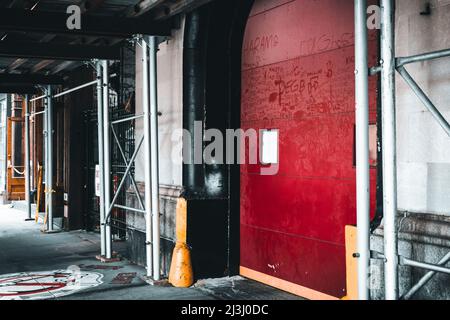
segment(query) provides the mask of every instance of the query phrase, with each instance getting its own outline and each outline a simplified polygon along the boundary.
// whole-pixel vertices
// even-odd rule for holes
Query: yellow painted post
[[[39,210],[41,203],[42,198],[41,200],[43,174],[43,167],[39,165],[38,166],[38,177],[37,196],[36,210],[35,217],[35,222],[37,223],[39,219]]]
[[[346,258],[346,274],[347,296],[342,299],[345,300],[358,300],[358,278],[357,271],[358,267],[357,264],[358,262],[354,255],[357,251],[357,228],[354,226],[346,226],[345,229]]]

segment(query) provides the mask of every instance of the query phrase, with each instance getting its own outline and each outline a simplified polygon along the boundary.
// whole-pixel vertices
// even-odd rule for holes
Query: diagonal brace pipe
[[[105,223],[108,224],[110,223],[110,218],[112,210],[116,202],[120,192],[123,187],[124,184],[126,179],[122,179],[119,185],[112,202],[109,207],[108,210],[107,215],[105,219]],[[142,145],[144,140],[144,136],[142,136],[138,145],[132,157],[131,158],[124,175],[124,177],[126,177],[131,169],[131,167],[137,156],[138,152]]]
[[[145,209],[141,196],[140,196],[136,182],[132,174],[130,172],[128,176],[129,176],[133,186],[135,192],[138,199],[139,204],[142,210],[146,210]],[[124,161],[126,166],[130,165],[129,164],[127,160],[124,152],[121,145],[114,128],[111,124],[111,130],[112,132],[117,145],[118,145],[119,150],[122,157]],[[126,177],[127,176],[124,176],[124,180]]]
[[[448,122],[425,93],[416,82],[403,66],[396,68],[400,74],[405,81],[424,105],[438,122],[440,126],[444,129],[446,133],[450,136],[450,125]]]

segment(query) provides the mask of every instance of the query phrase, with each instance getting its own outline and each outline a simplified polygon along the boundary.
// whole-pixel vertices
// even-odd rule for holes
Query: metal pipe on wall
[[[46,112],[47,120],[47,164],[46,162],[47,178],[46,185],[47,201],[46,205],[48,212],[48,226],[47,231],[51,232],[54,230],[53,221],[53,158],[53,110],[52,91],[52,87],[49,85],[47,88],[47,114]]]
[[[195,147],[196,122],[204,123],[205,88],[206,63],[201,63],[206,60],[205,42],[207,43],[208,28],[207,17],[198,10],[194,11],[186,15],[184,44],[183,55],[183,64],[185,68],[185,72],[183,72],[183,103],[185,112],[183,112],[183,128],[192,133],[187,136],[183,135],[183,140],[188,138],[191,148],[185,148],[188,150],[183,150],[183,181],[184,187],[187,192],[194,192],[203,189],[205,184],[205,176],[204,167],[198,163],[198,157],[202,158],[203,151],[201,147]],[[199,134],[203,136],[203,129]]]
[[[100,192],[100,196],[99,200],[100,206],[100,229],[101,251],[101,256],[105,256],[106,252],[105,208],[105,201],[104,178],[104,157],[103,120],[103,89],[102,72],[102,68],[101,61],[96,61],[97,88],[97,100],[98,134],[99,167],[99,178],[100,182],[99,186]]]
[[[25,129],[24,127],[25,135],[25,169],[25,192],[26,208],[27,216],[26,220],[33,220],[31,216],[31,193],[30,180],[31,176],[30,157],[30,125],[29,127],[30,119],[29,100],[29,96],[25,94]]]
[[[367,0],[355,0],[355,73],[356,133],[356,162],[357,184],[357,241],[358,263],[358,296],[359,300],[369,300],[369,295],[368,281],[370,257],[370,180],[369,147],[369,107],[368,70],[368,34],[366,20]]]
[[[149,36],[149,59],[150,81],[150,101],[151,147],[151,196],[152,226],[153,262],[153,280],[157,281],[160,280],[160,216],[159,193],[159,149],[158,126],[158,105],[157,82],[157,40],[156,36]]]
[[[382,14],[381,41],[381,64],[382,68],[381,75],[382,114],[383,158],[383,180],[384,234],[385,274],[385,296],[386,300],[397,300],[399,295],[398,282],[398,247],[397,224],[396,220],[397,212],[397,179],[396,156],[396,120],[395,97],[395,53],[394,18],[395,14],[394,5],[394,0],[381,0]]]
[[[145,38],[143,36],[141,45],[142,51],[142,99],[144,119],[144,136],[145,140],[144,149],[144,164],[145,168],[144,172],[145,190],[146,232],[146,255],[147,277],[152,277],[153,273],[153,255],[152,232],[152,215],[151,178],[151,172],[150,163],[151,159],[150,155],[151,151],[151,138],[150,140],[151,131],[150,127],[151,121],[149,98],[149,77],[148,46]]]
[[[109,77],[108,60],[102,61],[103,81],[103,123],[104,157],[104,175],[103,179],[104,183],[104,204],[103,202],[105,213],[110,204],[110,196],[111,188],[110,184],[111,180],[110,171],[110,133],[109,129],[110,125],[109,108]],[[112,259],[112,243],[111,232],[110,219],[106,219],[104,227],[105,227],[105,259]]]

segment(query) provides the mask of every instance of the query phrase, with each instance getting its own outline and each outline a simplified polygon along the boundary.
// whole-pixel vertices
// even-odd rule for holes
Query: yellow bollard
[[[173,254],[170,271],[169,277],[169,281],[173,286],[181,288],[188,288],[194,283],[192,266],[191,261],[190,252],[188,246],[184,243],[177,242]]]
[[[190,251],[188,246],[186,243],[187,239],[186,235],[187,219],[187,201],[182,198],[178,199],[176,214],[176,226],[177,242],[175,247],[173,253],[169,275],[169,283],[176,287],[183,288],[188,288],[194,283],[194,279]]]

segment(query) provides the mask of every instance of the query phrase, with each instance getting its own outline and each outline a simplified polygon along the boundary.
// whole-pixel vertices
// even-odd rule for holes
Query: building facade
[[[199,2],[169,15],[171,36],[158,36],[157,68],[160,234],[160,274],[164,279],[169,276],[179,225],[180,201],[184,201],[186,243],[190,250],[195,279],[241,275],[313,299],[340,299],[349,295],[349,278],[354,277],[349,265],[346,226],[356,226],[356,220],[355,41],[353,0],[216,0]],[[398,75],[396,80],[398,215],[399,252],[401,256],[437,264],[450,250],[450,159],[448,153],[449,137]],[[117,201],[111,207],[112,240],[127,242],[126,258],[145,267],[148,246],[146,212],[138,208],[145,197],[146,155],[142,150],[133,157],[146,133],[142,115],[146,113],[144,100],[145,85],[142,46],[138,41],[126,41],[121,46],[119,59],[109,63],[109,114],[112,130],[108,143],[111,160],[109,195]],[[55,223],[63,229],[98,231],[102,229],[101,209],[103,205],[99,196],[99,118],[98,91],[94,85],[53,100],[52,191]],[[442,2],[396,0],[395,31],[397,56],[407,56],[450,48],[450,38],[446,32],[450,18],[450,6]],[[24,194],[14,197],[12,189],[24,168],[24,94],[5,94],[0,96],[0,190],[8,200],[24,200]],[[383,152],[381,91],[381,77],[376,75],[369,80],[369,125],[371,250],[383,255]],[[31,181],[32,199],[44,219],[47,188],[45,161],[47,125],[41,112],[47,108],[44,99],[30,102]],[[416,64],[408,68],[445,117],[449,119],[448,58]],[[72,66],[63,72],[64,84],[53,86],[55,94],[99,79],[91,62]],[[438,274],[412,297],[426,299],[450,299],[449,275]],[[383,261],[374,254],[370,262],[370,291],[372,299],[384,299]],[[400,297],[404,296],[427,271],[400,265]],[[368,68],[380,62],[380,30],[368,31]],[[252,137],[228,134],[239,129],[256,131],[254,151],[251,146]],[[238,163],[239,145],[228,148],[230,140],[243,142],[245,163]],[[156,8],[148,17],[157,20],[166,10]],[[209,162],[204,158],[213,143],[218,143]],[[276,134],[276,145],[267,146],[265,138]],[[36,93],[26,92],[29,100],[44,93],[39,89]],[[252,151],[256,152],[256,160],[251,162]],[[369,5],[378,5],[378,1],[369,1]]]

